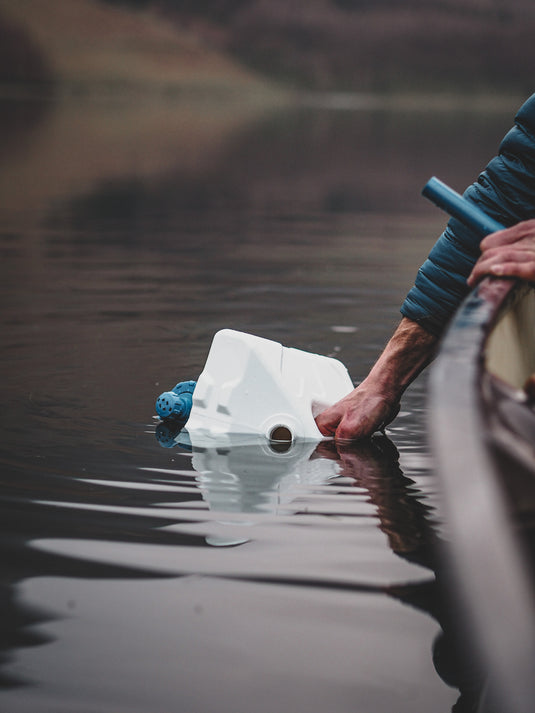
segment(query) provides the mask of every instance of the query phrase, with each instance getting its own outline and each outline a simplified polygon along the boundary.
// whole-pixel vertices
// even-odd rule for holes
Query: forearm
[[[435,354],[439,339],[427,331],[417,323],[404,317],[395,331],[378,360],[360,386],[373,389],[392,404],[397,403],[405,390],[431,361]]]

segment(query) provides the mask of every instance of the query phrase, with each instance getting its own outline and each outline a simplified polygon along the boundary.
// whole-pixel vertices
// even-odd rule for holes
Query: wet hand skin
[[[514,277],[526,280],[535,281],[535,219],[519,223],[512,227],[489,235],[480,243],[481,255],[468,278],[467,282],[470,287],[474,287],[484,276],[489,275],[503,277]]]
[[[364,381],[345,397],[317,416],[316,422],[321,433],[325,436],[332,436],[339,441],[359,440],[368,437],[388,424],[398,413],[401,396],[407,387],[429,362],[434,355],[438,339],[427,332],[414,321],[403,318],[381,355]]]
[[[392,404],[388,398],[374,392],[363,384],[334,405],[317,416],[316,422],[321,433],[325,436],[334,436],[340,441],[357,440],[368,437],[378,430],[382,429],[392,421],[399,411],[399,404]]]

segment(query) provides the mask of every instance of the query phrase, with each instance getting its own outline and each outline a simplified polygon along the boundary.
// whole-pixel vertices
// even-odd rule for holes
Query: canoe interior
[[[514,511],[535,526],[535,405],[532,398],[527,396],[523,389],[527,379],[535,373],[535,290],[529,286],[513,291],[485,344],[484,363],[480,379],[483,420],[487,427],[486,436],[487,445],[491,448],[494,462],[501,475],[501,485],[509,496]]]
[[[529,288],[520,293],[514,300],[512,305],[499,320],[489,337],[487,341],[485,353],[485,366],[487,371],[501,379],[511,386],[518,389],[522,388],[529,376],[535,373],[535,289]]]

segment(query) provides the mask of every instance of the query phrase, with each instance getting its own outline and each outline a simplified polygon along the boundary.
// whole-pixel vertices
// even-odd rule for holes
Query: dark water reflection
[[[449,711],[463,687],[449,658],[448,625],[435,584],[434,542],[440,527],[434,478],[425,440],[425,379],[412,386],[388,438],[342,451],[299,444],[288,454],[267,453],[262,445],[213,452],[161,447],[155,435],[154,398],[173,383],[199,375],[213,334],[222,327],[239,329],[343,360],[356,382],[364,376],[397,320],[399,303],[444,221],[417,195],[431,173],[461,188],[490,158],[516,107],[502,113],[301,109],[273,112],[209,106],[143,105],[85,99],[52,103],[3,103],[2,191],[4,199],[0,226],[3,401],[1,460],[2,558],[1,708],[12,711],[273,711]]]

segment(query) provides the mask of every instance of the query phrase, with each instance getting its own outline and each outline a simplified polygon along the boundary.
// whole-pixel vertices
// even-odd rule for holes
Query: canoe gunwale
[[[525,552],[513,528],[490,433],[493,416],[492,401],[496,379],[485,369],[485,347],[495,325],[530,285],[511,279],[485,278],[460,306],[445,336],[430,374],[429,391],[429,437],[442,491],[448,540],[446,550],[455,592],[455,599],[467,644],[492,682],[492,696],[507,713],[532,713],[535,696],[535,601]]]

